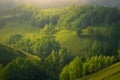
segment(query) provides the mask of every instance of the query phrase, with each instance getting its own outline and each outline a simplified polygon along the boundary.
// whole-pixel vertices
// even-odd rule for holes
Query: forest
[[[90,78],[86,79],[85,78],[90,75],[96,73],[105,69],[119,62],[120,60],[120,7],[109,7],[93,5],[73,5],[75,4],[60,8],[52,8],[42,9],[29,5],[16,6],[16,7],[6,12],[9,12],[2,17],[0,16],[0,72],[0,80],[91,80]],[[120,78],[116,77],[113,79],[119,80]],[[120,74],[120,67],[119,70],[116,74]],[[104,80],[99,78],[93,80]],[[108,79],[105,76],[105,80],[110,80]]]

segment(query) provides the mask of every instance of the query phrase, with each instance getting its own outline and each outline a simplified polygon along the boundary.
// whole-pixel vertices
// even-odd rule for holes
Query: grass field
[[[78,37],[75,31],[67,30],[63,30],[59,31],[59,32],[55,34],[56,37],[57,38],[55,39],[59,41],[61,46],[64,48],[68,48],[71,52],[73,56],[75,56],[79,54],[83,51],[85,51],[83,50],[89,48],[92,44],[92,40],[85,38],[87,39],[80,38]]]
[[[19,33],[25,35],[27,37],[34,37],[35,35],[39,33],[39,28],[31,26],[30,23],[31,22],[25,21],[26,22],[14,21],[7,21],[3,27],[1,28],[0,29],[0,42],[2,42],[3,41],[11,35],[17,33]]]
[[[102,70],[96,73],[89,75],[83,77],[76,80],[120,80],[120,62],[117,62],[119,63],[114,64],[109,67]]]

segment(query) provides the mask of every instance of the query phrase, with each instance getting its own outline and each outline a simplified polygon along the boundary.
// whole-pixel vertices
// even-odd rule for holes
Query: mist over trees
[[[120,7],[120,1],[118,0],[113,0],[115,1],[111,0],[41,0],[43,1],[35,0],[23,0],[25,1],[17,0],[1,0],[0,3],[0,10],[9,8],[13,7],[17,5],[24,4],[32,4],[36,6],[36,5],[41,8],[51,8],[49,7],[53,8],[65,6],[72,4],[83,4],[94,5],[107,6],[111,6],[114,7],[112,6],[116,7],[114,6]]]

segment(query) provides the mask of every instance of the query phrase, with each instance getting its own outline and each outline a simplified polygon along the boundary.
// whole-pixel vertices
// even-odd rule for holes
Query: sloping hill
[[[0,63],[4,65],[8,63],[12,60],[19,56],[20,58],[20,56],[24,56],[25,57],[24,55],[20,54],[16,51],[13,49],[3,45],[0,45]]]
[[[83,77],[76,80],[120,80],[120,75],[119,77],[120,73],[120,62],[119,62],[115,64],[114,64],[109,67],[102,70],[96,73],[89,75]]]
[[[60,45],[64,48],[68,48],[70,50],[72,51],[70,52],[75,53],[72,55],[77,55],[75,54],[79,53],[80,46],[81,42],[80,39],[76,34],[76,32],[67,30],[63,30],[59,31],[58,33],[56,33],[55,37],[56,35],[56,41],[57,39],[60,43]],[[74,43],[74,44],[73,45],[73,43]]]
[[[93,40],[86,38],[87,39],[80,38],[78,37],[76,32],[75,31],[67,30],[61,30],[54,35],[57,37],[55,37],[57,41],[59,41],[60,44],[62,48],[66,48],[70,50],[73,56],[79,55],[83,52],[81,51],[85,51],[85,49],[89,49],[87,48],[91,47]]]
[[[26,52],[16,50],[8,46],[0,44],[0,64],[5,65],[12,61],[14,59],[18,57],[27,58],[33,59],[40,60],[40,58],[36,56],[30,55],[32,54],[24,53]]]
[[[27,36],[31,37],[31,34],[33,37],[34,34],[38,34],[40,29],[36,27],[31,26],[30,22],[28,21],[21,22],[16,20],[12,20],[14,21],[6,21],[2,23],[0,23],[2,26],[0,26],[1,27],[0,30],[0,39],[1,37],[0,42],[2,42],[6,40],[6,37],[7,39],[10,35],[14,34],[19,33],[24,35]]]

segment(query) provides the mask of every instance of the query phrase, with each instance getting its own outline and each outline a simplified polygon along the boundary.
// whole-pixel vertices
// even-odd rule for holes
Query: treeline
[[[38,63],[39,63],[39,61],[35,61],[27,59],[17,58],[18,59],[14,60],[7,65],[0,73],[1,75],[0,76],[0,80],[11,80],[15,79],[20,80],[27,80],[25,79],[29,80],[33,80],[37,79],[44,80],[48,80],[49,78],[49,77],[41,67]]]
[[[59,42],[56,41],[54,37],[50,36],[52,37],[47,36],[41,37],[43,38],[38,38],[31,40],[30,38],[26,38],[21,34],[16,34],[12,35],[7,39],[5,43],[12,46],[13,47],[20,50],[33,54],[41,57],[45,57],[49,56],[49,55],[52,51],[53,50],[57,51],[57,50],[61,49]]]
[[[1,74],[2,74],[2,76],[0,77],[1,80],[6,80],[6,77],[4,76],[3,75],[6,75],[8,79],[8,80],[12,80],[14,78],[14,79],[26,80],[26,79],[33,80],[33,79],[40,79],[40,80],[58,80],[59,79],[59,74],[64,66],[69,63],[73,59],[73,56],[70,55],[70,51],[68,49],[61,48],[60,44],[59,44],[60,43],[55,40],[54,36],[44,36],[39,38],[31,39],[30,38],[25,38],[22,34],[15,34],[10,36],[6,41],[5,43],[13,47],[16,49],[18,49],[40,57],[42,60],[40,62],[32,61],[30,60],[29,61],[28,60],[26,61],[26,59],[22,59],[22,61],[19,62],[26,62],[24,63],[25,65],[21,65],[21,63],[20,64],[18,63],[19,65],[23,66],[23,68],[25,67],[25,69],[21,72],[17,74],[17,72],[16,71],[15,72],[14,71],[11,72],[11,67],[6,70],[5,72],[4,69],[6,69],[11,64],[15,66],[13,68],[16,68],[17,65],[16,65],[16,63],[14,63],[14,61],[16,61],[17,59],[16,60],[13,60],[13,62],[11,62],[8,65],[4,67],[4,69],[2,69]],[[18,69],[18,71],[21,71],[21,68],[17,67],[17,69],[16,70]],[[38,69],[37,72],[36,71],[34,72],[34,70],[36,70],[36,67]],[[41,75],[41,76],[39,76],[38,78],[36,74]],[[45,75],[43,74],[42,75],[40,73],[44,72],[43,73],[45,73]],[[12,76],[11,75],[14,75],[15,77],[12,78]],[[37,64],[33,67],[34,63]],[[32,70],[31,72],[29,72],[29,70]],[[28,65],[30,61],[30,65]],[[31,63],[31,62],[34,62],[34,63]],[[7,73],[10,72],[10,74]],[[26,72],[23,71],[25,70]],[[29,69],[29,67],[31,68]],[[30,75],[29,73],[31,73]],[[26,75],[26,77],[24,77]],[[42,78],[41,76],[43,76]],[[22,78],[19,78],[22,77]],[[42,72],[41,71],[42,70]],[[32,74],[34,74],[32,75]],[[18,76],[18,75],[20,75]],[[46,76],[46,75],[48,75]],[[18,60],[19,60],[19,59]],[[21,60],[21,59],[20,59]],[[23,64],[23,63],[22,63]],[[31,65],[31,66],[30,66]],[[29,67],[28,66],[29,66]],[[35,69],[34,68],[35,68]],[[33,70],[32,70],[33,69]],[[28,72],[27,72],[28,71]],[[8,75],[8,76],[7,75]],[[31,76],[30,76],[31,75]],[[3,76],[3,77],[2,77]],[[47,78],[47,79],[46,79]]]
[[[2,65],[0,65],[0,80],[11,80],[15,79],[22,80],[40,80],[38,79],[43,80],[58,80],[59,76],[59,74],[64,66],[69,63],[72,59],[73,58],[69,55],[69,51],[66,49],[61,49],[57,51],[53,50],[49,56],[45,58],[40,59],[42,60],[38,60],[27,58],[19,58],[15,59],[11,62],[2,68]]]
[[[27,58],[18,58],[14,60],[7,65],[3,68],[2,67],[2,65],[0,65],[1,66],[0,69],[3,69],[0,71],[0,79],[3,80],[14,80],[12,79],[25,80],[27,79],[32,80],[36,79],[45,80],[74,80],[80,77],[96,72],[104,68],[109,66],[117,61],[115,56],[107,56],[101,55],[97,56],[93,56],[90,58],[86,58],[86,60],[84,60],[79,56],[75,57],[74,59],[69,55],[69,51],[66,49],[60,49],[59,51],[55,51],[53,50],[51,54],[48,57],[41,60],[35,60]],[[119,56],[118,60],[120,58]]]
[[[94,56],[89,59],[89,57],[84,63],[81,58],[77,56],[76,58],[63,68],[61,73],[60,74],[60,80],[74,80],[83,76],[96,72],[104,68],[109,66],[115,62],[115,57],[113,56],[105,56],[99,55],[101,56]]]
[[[24,20],[26,19],[30,21],[32,25],[38,27],[42,28],[47,24],[51,24],[55,27],[64,28],[75,29],[84,28],[88,26],[94,26],[102,24],[108,24],[110,25],[119,21],[120,21],[120,12],[119,8],[115,7],[108,7],[100,6],[96,6],[80,5],[82,6],[73,5],[62,8],[56,9],[41,9],[33,7],[29,5],[23,5],[25,6],[20,6],[16,7],[13,11],[14,11],[18,14],[22,14],[18,19]]]
[[[57,9],[45,10],[41,10],[38,14],[34,14],[34,16],[32,18],[34,22],[31,23],[37,22],[39,23],[36,23],[38,25],[39,24],[39,27],[43,27],[46,25],[44,24],[48,24],[52,23],[54,25],[58,25],[56,26],[61,27],[73,29],[83,28],[89,26],[93,26],[103,24],[111,24],[120,20],[120,12],[119,8],[110,8],[106,7],[92,6],[86,6],[88,5],[82,6],[76,6],[74,5],[60,9],[56,10]]]
[[[77,32],[77,34],[80,38],[85,39],[90,39],[89,42],[89,44],[91,39],[93,42],[91,42],[91,46],[90,44],[91,48],[90,46],[89,51],[96,54],[103,53],[105,55],[116,55],[117,51],[116,49],[118,49],[119,39],[120,41],[120,34],[119,36],[120,32],[119,31],[120,29],[119,24],[120,26],[120,22],[115,22],[117,23],[114,23],[111,25],[93,26],[90,26],[86,28],[82,29],[78,29]]]

